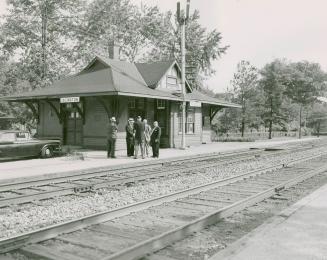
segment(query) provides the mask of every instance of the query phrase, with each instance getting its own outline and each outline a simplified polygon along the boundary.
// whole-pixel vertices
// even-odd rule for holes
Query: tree
[[[4,21],[0,28],[2,36],[0,45],[4,52],[12,57],[12,62],[15,61],[20,70],[17,76],[22,80],[26,80],[32,89],[42,87],[49,85],[53,81],[69,71],[74,58],[71,46],[74,45],[74,39],[71,37],[72,25],[78,22],[78,18],[83,11],[83,0],[79,0],[75,1],[71,0],[31,0],[27,1],[13,0],[8,0],[8,14],[4,16]]]
[[[313,128],[314,131],[317,135],[319,137],[321,129],[321,127],[323,124],[323,123],[327,122],[327,104],[325,103],[316,102],[309,113],[308,118],[308,126]]]
[[[231,83],[233,87],[233,91],[235,99],[233,100],[242,105],[241,114],[241,136],[244,137],[245,125],[251,123],[251,117],[253,114],[250,109],[251,105],[251,97],[254,97],[255,89],[257,84],[258,76],[258,70],[247,61],[243,60],[237,64],[237,72],[235,73]]]
[[[83,60],[95,52],[108,56],[109,50],[113,42],[115,45],[119,46],[120,58],[129,60],[131,62],[136,61],[147,46],[151,35],[156,31],[163,19],[163,15],[157,7],[150,7],[143,5],[140,7],[132,4],[130,0],[96,0],[91,2],[87,8],[88,10],[81,19],[80,25],[76,27],[77,38],[79,43],[76,47],[76,52],[80,54],[80,58]]]
[[[2,77],[0,89],[0,95],[8,95],[42,87],[50,85],[53,81],[61,77],[70,73],[72,65],[76,56],[73,52],[73,47],[75,43],[72,32],[73,25],[78,23],[79,16],[83,13],[84,5],[84,0],[30,0],[26,1],[14,0],[8,0],[8,12],[1,21],[0,28],[0,60],[5,63],[0,71],[0,77]],[[21,123],[33,124],[32,113],[22,104],[15,103],[10,106],[6,103],[2,103],[0,106],[7,114],[11,114],[18,118]]]
[[[221,33],[216,30],[209,31],[205,28],[201,26],[199,21],[200,17],[199,11],[195,10],[190,16],[186,28],[186,77],[193,87],[200,89],[202,88],[202,82],[205,77],[213,75],[215,71],[212,66],[212,62],[218,59],[225,53],[229,46],[221,46],[222,37]],[[174,23],[171,22],[172,18],[172,14],[169,12],[164,15],[163,21],[149,36],[150,42],[148,56],[145,60],[159,60],[176,58],[179,62],[181,61],[180,40],[180,32],[177,18],[174,19]]]
[[[273,138],[272,137],[273,124],[281,125],[286,119],[282,109],[284,86],[284,73],[286,66],[285,62],[280,60],[276,60],[264,66],[260,71],[261,78],[258,85],[262,88],[263,94],[262,106],[264,107],[262,116],[263,120],[268,124],[269,132],[269,139]]]
[[[307,61],[301,61],[303,62],[290,63],[287,68],[287,72],[285,82],[286,87],[285,94],[295,103],[299,105],[299,138],[303,137],[302,136],[302,124],[303,108],[309,105],[312,105],[316,98],[322,91],[326,89],[327,77],[326,73],[322,70],[319,64],[315,63],[310,63]]]

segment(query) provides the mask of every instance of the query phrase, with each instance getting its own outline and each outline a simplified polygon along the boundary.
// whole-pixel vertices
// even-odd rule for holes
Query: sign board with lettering
[[[201,107],[202,103],[199,101],[190,101],[189,105],[190,103],[190,107]]]
[[[60,98],[60,103],[76,103],[80,102],[80,97],[64,97]]]

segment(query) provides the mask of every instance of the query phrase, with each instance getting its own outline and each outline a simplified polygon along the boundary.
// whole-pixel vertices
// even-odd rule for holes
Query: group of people
[[[136,122],[135,122],[133,118],[129,118],[128,122],[125,128],[126,132],[126,136],[127,154],[128,157],[134,157],[134,159],[138,159],[139,150],[141,150],[141,154],[142,158],[149,157],[150,145],[152,148],[152,157],[157,158],[159,157],[159,148],[160,144],[161,130],[157,121],[153,122],[153,128],[149,125],[146,119],[142,120],[141,116],[138,116]],[[107,158],[115,158],[115,147],[117,136],[118,128],[115,117],[111,117],[108,128],[107,141]]]

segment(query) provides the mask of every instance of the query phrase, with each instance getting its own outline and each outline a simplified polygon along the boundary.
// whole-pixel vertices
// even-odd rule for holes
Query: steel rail
[[[208,226],[216,223],[222,219],[232,215],[234,213],[242,210],[249,206],[253,205],[276,194],[280,190],[288,188],[313,176],[327,171],[327,164],[319,168],[298,176],[268,189],[222,208],[197,219],[187,224],[164,233],[137,244],[131,247],[102,259],[103,260],[131,260],[138,259],[149,253],[157,251],[177,241],[181,240],[195,232],[199,231]]]
[[[253,157],[253,153],[245,153],[244,157],[238,158],[234,160],[228,161],[229,157],[218,158],[221,160],[211,163],[207,163],[204,165],[197,165],[199,166],[189,165],[183,166],[182,169],[178,167],[175,169],[168,169],[161,171],[156,171],[138,175],[130,176],[113,179],[105,179],[101,181],[95,183],[85,184],[86,185],[73,183],[70,179],[66,183],[73,185],[70,187],[62,187],[58,186],[58,189],[49,191],[40,191],[33,193],[27,194],[23,194],[16,196],[5,198],[0,198],[0,207],[4,207],[12,205],[26,203],[35,201],[40,200],[49,199],[57,196],[78,195],[79,192],[89,191],[93,191],[98,189],[120,185],[128,183],[166,176],[189,171],[190,169],[195,170],[203,169],[207,168],[216,167],[222,164],[228,163],[229,164],[240,162]],[[273,156],[279,155],[285,153],[284,151],[282,152],[274,153]],[[270,156],[266,155],[261,157],[262,159]],[[24,187],[27,188],[34,188],[35,186]],[[48,185],[52,185],[53,182],[45,184]],[[13,192],[19,191],[17,188]],[[84,179],[76,179],[79,181]]]
[[[162,196],[139,202],[115,209],[86,216],[78,219],[57,224],[42,228],[36,230],[0,240],[0,253],[5,253],[24,246],[28,244],[36,243],[56,237],[61,234],[72,232],[92,225],[101,223],[119,217],[146,209],[153,206],[161,205],[162,203],[169,202],[205,191],[233,183],[237,181],[264,173],[273,170],[287,166],[279,163],[272,166],[267,167],[251,171],[235,176],[227,178],[210,183],[201,185],[169,194]],[[326,154],[327,153],[321,153],[321,154],[293,160],[286,164],[291,165],[316,158]]]
[[[80,170],[63,173],[59,174],[64,176],[52,176],[43,178],[31,179],[20,181],[15,181],[8,183],[0,183],[0,192],[7,191],[13,189],[19,189],[38,186],[46,185],[50,183],[52,184],[83,179],[94,178],[104,176],[123,173],[134,172],[139,169],[144,170],[145,168],[158,167],[173,165],[174,163],[192,161],[196,160],[197,161],[204,159],[208,160],[216,158],[223,159],[243,154],[248,155],[253,153],[254,155],[260,152],[257,150],[248,150],[246,151],[231,153],[222,154],[218,153],[209,153],[205,154],[188,156],[171,159],[161,159],[157,161],[151,161],[140,163],[124,165],[120,165],[108,167],[103,167],[95,168],[87,170]],[[105,172],[111,171],[109,175]]]
[[[220,153],[211,153],[183,156],[176,158],[169,158],[150,161],[125,165],[118,165],[107,167],[100,167],[84,170],[78,170],[70,171],[38,177],[25,179],[11,180],[11,182],[0,182],[0,192],[7,191],[13,189],[19,189],[56,183],[66,182],[83,179],[94,178],[109,175],[105,173],[110,171],[110,174],[115,174],[133,172],[136,170],[140,169],[144,170],[145,168],[158,167],[171,165],[179,163],[185,163],[188,161],[193,161],[208,160],[216,158],[223,159],[234,156],[243,155],[258,154],[263,151],[261,148],[253,150],[243,149],[235,151]],[[314,148],[310,145],[301,143],[299,145],[295,145],[287,148],[304,150],[308,148]],[[323,145],[314,147],[315,148],[323,147]],[[279,152],[281,153],[287,151],[287,150]]]
[[[30,202],[37,200],[42,200],[52,198],[57,196],[78,195],[77,189],[83,191],[94,191],[98,189],[120,185],[153,178],[159,178],[159,177],[172,175],[178,173],[186,172],[190,170],[201,169],[216,167],[222,164],[229,163],[229,164],[233,163],[240,162],[246,159],[250,159],[254,156],[248,156],[243,158],[239,158],[231,161],[220,161],[213,163],[195,166],[194,165],[188,166],[184,166],[183,168],[169,169],[162,171],[156,172],[152,172],[144,174],[114,179],[104,180],[98,183],[89,184],[84,185],[71,183],[73,187],[68,187],[66,188],[60,187],[56,190],[48,191],[42,191],[30,194],[14,196],[15,197],[0,198],[0,207],[4,207],[12,205],[25,203]]]

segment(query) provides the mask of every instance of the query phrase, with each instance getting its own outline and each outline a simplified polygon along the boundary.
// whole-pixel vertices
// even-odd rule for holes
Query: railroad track
[[[7,239],[0,240],[0,252],[6,252],[20,248],[18,252],[33,258],[56,259],[137,259],[162,248],[224,218],[239,210],[256,203],[275,194],[279,191],[320,173],[327,171],[326,154],[322,154],[294,160],[285,165],[278,164],[262,169],[252,171],[211,183],[184,190],[105,212],[89,216],[76,220],[48,227]]]
[[[205,154],[194,156],[185,157],[169,160],[164,160],[160,162],[152,162],[146,165],[134,166],[128,166],[110,170],[106,169],[99,169],[88,172],[83,172],[78,174],[41,179],[2,184],[0,186],[0,208],[27,203],[31,203],[53,198],[59,196],[76,195],[87,192],[93,192],[99,189],[124,185],[146,180],[152,180],[181,173],[190,174],[190,169],[194,174],[194,170],[198,170],[212,167],[216,167],[227,163],[231,164],[253,159],[256,156],[262,156],[263,150],[251,150],[224,154]],[[311,145],[299,146],[298,145],[286,150],[273,152],[273,156],[283,155],[293,151],[297,152],[309,149],[318,149],[322,146],[313,146]],[[232,158],[237,157],[237,159]]]

